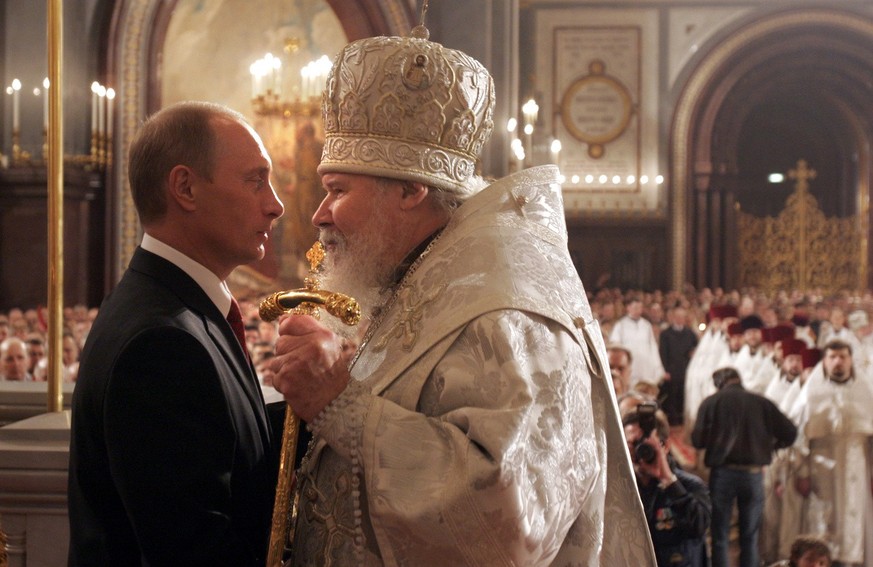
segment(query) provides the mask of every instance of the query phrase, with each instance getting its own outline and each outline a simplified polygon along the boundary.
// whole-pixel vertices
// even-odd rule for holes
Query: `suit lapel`
[[[271,438],[270,429],[267,422],[264,399],[254,369],[225,317],[199,285],[179,267],[163,258],[138,247],[130,263],[130,269],[142,272],[156,279],[173,292],[191,311],[199,316],[209,337],[226,362],[233,376],[240,384],[254,410],[260,428],[268,443]]]

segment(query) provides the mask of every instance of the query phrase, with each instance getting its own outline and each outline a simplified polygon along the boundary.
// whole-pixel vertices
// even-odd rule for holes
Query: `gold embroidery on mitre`
[[[463,53],[419,37],[372,37],[352,42],[340,52],[329,75],[322,103],[325,137],[322,159],[318,169],[320,174],[333,171],[384,176],[421,182],[457,194],[472,194],[476,188],[467,183],[475,173],[476,163],[492,131],[495,98],[492,77],[480,62]]]

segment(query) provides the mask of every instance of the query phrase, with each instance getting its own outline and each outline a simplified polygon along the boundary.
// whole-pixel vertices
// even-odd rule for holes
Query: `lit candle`
[[[113,102],[116,94],[113,88],[108,88],[106,92],[107,103],[106,107],[107,125],[107,139],[111,139],[113,130]]]
[[[553,139],[550,147],[552,160],[552,163],[558,164],[559,155],[562,148],[561,140],[557,139]]]
[[[524,168],[525,151],[522,142],[519,138],[514,138],[510,144],[512,152],[516,159],[518,169],[520,170]]]
[[[524,126],[523,130],[527,147],[527,151],[531,159],[533,158],[533,149],[532,136],[534,129],[534,125],[537,119],[538,111],[538,105],[532,97],[522,107],[522,111],[524,118]]]
[[[277,57],[276,59],[271,53],[266,53],[264,60],[264,70],[263,70],[267,93],[275,94],[275,77],[276,63],[280,63]]]
[[[106,88],[101,84],[98,89],[98,119],[97,130],[99,134],[105,133],[105,106]]]
[[[532,134],[534,130],[533,124],[529,123],[524,126],[523,131],[525,135],[525,146],[526,154],[532,157],[533,155],[533,151]]]
[[[17,78],[12,81],[13,111],[13,131],[19,131],[20,123],[20,96],[21,82]]]
[[[258,80],[257,76],[258,68],[258,62],[261,60],[257,60],[251,64],[249,69],[251,77],[252,99],[257,98],[258,94]]]
[[[310,95],[310,76],[311,68],[309,64],[307,64],[300,70],[301,76],[301,99],[306,100]]]
[[[319,98],[325,88],[328,75],[332,66],[332,62],[326,55],[322,55],[317,61],[317,77],[318,81],[316,87],[314,95]]]
[[[43,92],[44,96],[43,105],[43,120],[44,130],[47,131],[48,129],[49,113],[49,93],[50,81],[46,76],[43,81]]]
[[[523,105],[522,110],[525,120],[525,125],[532,125],[536,122],[539,108],[535,100],[531,98]]]
[[[276,57],[272,57],[270,61],[271,62],[270,69],[272,85],[272,90],[277,96],[281,94],[282,61]]]
[[[92,96],[91,129],[92,136],[97,132],[98,124],[98,94],[100,86],[98,82],[94,81],[91,85]]]

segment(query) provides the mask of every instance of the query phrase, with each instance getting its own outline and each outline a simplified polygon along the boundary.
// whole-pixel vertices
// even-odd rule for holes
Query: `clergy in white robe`
[[[719,308],[730,309],[725,319],[716,319],[712,321],[702,337],[691,359],[686,375],[686,390],[684,414],[685,431],[689,435],[693,428],[697,413],[700,405],[705,398],[716,392],[712,379],[712,373],[719,368],[732,365],[735,354],[742,345],[742,333],[738,323],[731,318],[736,314],[736,308],[732,306],[719,306]],[[730,332],[734,333],[732,340]]]
[[[623,345],[633,353],[633,361],[631,375],[631,387],[638,382],[642,381],[657,385],[663,379],[665,372],[661,359],[657,341],[654,334],[651,322],[642,317],[643,307],[642,301],[635,297],[627,301],[626,310],[627,314],[616,322],[610,334],[610,343]]]
[[[530,168],[490,184],[474,174],[474,160],[491,132],[494,100],[493,83],[486,69],[468,55],[427,40],[427,30],[418,25],[409,37],[372,37],[350,43],[336,57],[323,99],[325,150],[318,170],[326,195],[313,217],[326,251],[322,286],[358,297],[368,328],[353,344],[312,317],[292,316],[282,321],[274,362],[275,384],[314,437],[297,473],[299,511],[293,536],[294,566],[565,565],[655,567],[654,553],[618,415],[602,336],[569,253],[558,167]]]
[[[759,372],[763,371],[766,376],[773,368],[772,363],[768,364],[769,355],[763,345],[763,321],[756,315],[749,315],[740,320],[740,325],[743,330],[743,338],[744,344],[733,363],[734,367],[740,375],[745,389],[761,395],[767,387]]]
[[[801,533],[803,497],[794,489],[794,478],[801,460],[797,448],[793,446],[777,451],[770,465],[765,471],[764,483],[765,493],[764,514],[761,532],[761,557],[765,562],[770,563],[787,556],[794,538]],[[797,339],[785,339],[777,343],[774,352],[781,363],[776,375],[767,388],[764,395],[776,404],[782,412],[790,417],[789,412],[801,383],[800,376],[803,368],[801,353],[805,347],[805,343]]]
[[[808,453],[806,459],[806,474],[797,484],[802,493],[810,490],[805,530],[826,538],[831,543],[834,560],[846,565],[873,565],[873,461],[870,448],[873,443],[873,384],[869,374],[862,374],[853,368],[850,344],[840,341],[832,341],[825,346],[821,364],[816,367],[795,403],[804,447]]]

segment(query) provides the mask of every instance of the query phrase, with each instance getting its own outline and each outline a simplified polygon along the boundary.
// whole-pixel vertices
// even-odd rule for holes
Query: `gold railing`
[[[785,208],[775,217],[757,217],[739,210],[737,217],[739,264],[739,285],[755,287],[767,291],[798,289],[821,289],[825,291],[854,290],[864,288],[861,225],[859,215],[844,218],[826,217],[820,208],[814,196],[810,194],[808,181],[815,178],[815,171],[808,168],[805,160],[799,160],[797,167],[789,172],[789,176],[797,181],[794,193],[787,199]]]

